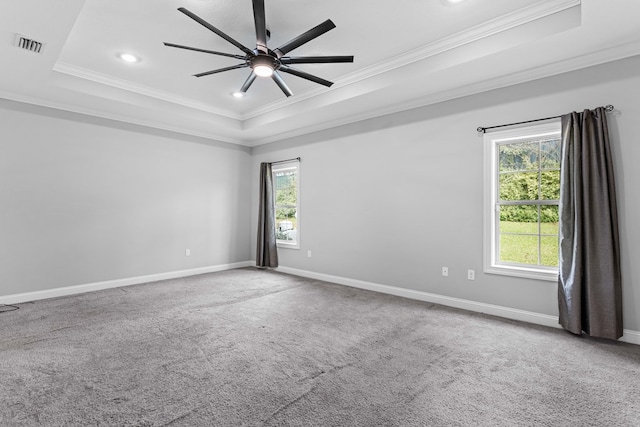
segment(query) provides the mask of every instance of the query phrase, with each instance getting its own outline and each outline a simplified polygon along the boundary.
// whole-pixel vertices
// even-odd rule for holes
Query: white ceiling
[[[0,97],[180,132],[248,146],[253,146],[361,120],[626,57],[640,54],[640,0],[467,0],[453,5],[446,0],[321,0],[266,0],[267,25],[271,32],[270,47],[274,48],[330,18],[338,27],[293,51],[290,55],[355,55],[355,63],[299,65],[295,67],[335,82],[331,89],[288,74],[282,76],[295,95],[287,99],[271,79],[257,79],[243,99],[232,98],[250,73],[246,68],[198,78],[192,74],[241,63],[235,59],[165,47],[163,41],[240,55],[238,49],[176,10],[183,6],[248,47],[256,47],[251,0],[3,0],[3,11],[0,17]],[[46,43],[41,54],[24,51],[14,46],[15,33]],[[143,58],[138,64],[127,64],[116,57],[120,52],[131,52]]]

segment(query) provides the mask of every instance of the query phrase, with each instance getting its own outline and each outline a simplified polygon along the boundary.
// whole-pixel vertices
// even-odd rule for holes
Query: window
[[[274,188],[275,210],[275,222],[277,243],[279,247],[299,248],[299,162],[296,161],[278,164],[274,164],[272,168]]]
[[[561,153],[560,122],[533,126],[485,134],[485,272],[549,280],[556,280],[558,272],[558,215],[560,184],[560,165]]]

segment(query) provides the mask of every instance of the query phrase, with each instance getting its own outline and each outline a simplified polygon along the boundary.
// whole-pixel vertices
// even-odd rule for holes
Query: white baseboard
[[[533,312],[430,293],[336,276],[286,267],[277,267],[276,271],[299,276],[402,297],[491,315],[556,328],[560,328],[557,317]],[[235,263],[184,270],[78,285],[24,293],[4,296],[0,296],[0,304],[15,304],[57,297],[72,295],[101,290],[190,276],[247,267],[255,266],[255,261],[244,261]],[[624,329],[624,335],[619,340],[623,342],[640,345],[640,332]]]
[[[633,344],[640,345],[640,332],[626,329],[623,330],[623,336],[618,340],[625,342]]]
[[[0,296],[0,304],[14,304],[57,297],[72,295],[83,293],[126,286],[177,278],[241,268],[255,265],[255,262],[249,261],[212,266],[142,276],[71,286],[57,288],[11,295],[5,296]]]
[[[285,273],[343,285],[373,291],[417,300],[496,316],[555,328],[560,328],[558,317],[544,314],[484,303],[408,289],[330,275],[286,267],[279,267],[274,270]],[[640,332],[626,329],[619,341],[640,345]]]

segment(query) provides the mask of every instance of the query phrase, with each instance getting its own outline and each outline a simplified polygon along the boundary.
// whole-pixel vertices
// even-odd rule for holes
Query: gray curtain
[[[278,266],[278,259],[276,242],[275,221],[274,194],[272,174],[272,168],[270,163],[261,163],[260,169],[259,208],[256,257],[256,266],[265,268]]]
[[[601,338],[617,339],[623,335],[619,238],[615,187],[605,108],[598,108],[580,113],[573,112],[562,117],[562,151],[560,189],[560,257],[558,297],[561,326],[575,334],[585,334]]]

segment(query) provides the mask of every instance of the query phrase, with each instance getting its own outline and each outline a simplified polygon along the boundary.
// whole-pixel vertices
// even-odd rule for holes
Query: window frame
[[[485,273],[512,276],[548,281],[558,281],[558,267],[510,264],[498,262],[499,239],[498,194],[499,171],[498,164],[498,148],[500,144],[509,141],[521,141],[550,136],[561,138],[561,123],[559,119],[543,124],[529,125],[507,130],[489,132],[484,134],[484,240],[483,262]]]
[[[276,195],[276,173],[285,170],[295,169],[296,173],[296,180],[297,184],[296,189],[296,241],[281,240],[276,238],[276,244],[278,248],[296,249],[300,249],[300,191],[300,160],[293,160],[291,161],[283,162],[275,164],[272,164],[272,176],[274,200],[274,214],[276,211],[277,207],[275,203]],[[274,227],[276,227],[278,223],[274,223]],[[277,229],[276,231],[276,237],[277,235]]]

